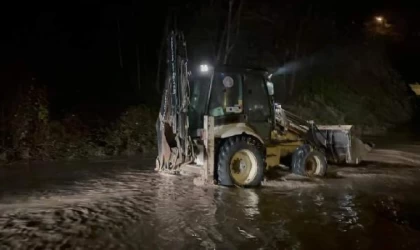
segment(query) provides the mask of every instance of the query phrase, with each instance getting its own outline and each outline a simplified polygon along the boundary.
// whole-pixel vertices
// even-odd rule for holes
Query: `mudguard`
[[[234,136],[246,134],[247,135],[252,136],[259,140],[263,145],[264,143],[262,139],[253,129],[246,125],[246,123],[237,123],[235,124],[229,124],[225,125],[215,126],[214,130],[214,134],[216,138],[226,138]]]

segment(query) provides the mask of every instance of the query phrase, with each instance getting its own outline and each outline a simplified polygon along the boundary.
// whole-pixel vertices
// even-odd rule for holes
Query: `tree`
[[[157,69],[155,86],[157,93],[160,93],[161,92],[160,87],[160,79],[162,63],[163,53],[166,48],[166,41],[168,33],[169,25],[169,15],[167,15],[166,19],[165,24],[162,35],[161,42],[159,50],[158,58],[158,62]]]
[[[222,36],[220,40],[218,53],[217,58],[217,63],[219,63],[222,55],[222,48],[224,47],[223,65],[228,63],[229,56],[235,46],[237,38],[238,38],[240,29],[241,17],[242,12],[243,0],[239,0],[239,2],[234,19],[232,20],[234,0],[229,0],[229,7],[224,31]],[[232,30],[235,32],[232,34]],[[223,44],[224,42],[224,46],[222,46]]]

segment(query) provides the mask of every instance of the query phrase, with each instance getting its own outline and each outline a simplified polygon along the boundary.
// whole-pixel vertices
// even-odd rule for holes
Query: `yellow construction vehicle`
[[[308,176],[324,176],[327,170],[327,162],[357,164],[361,161],[365,152],[365,145],[352,134],[352,126],[318,126],[310,121],[306,121],[287,111],[274,102],[274,85],[271,81],[271,75],[266,70],[220,66],[214,68],[209,65],[201,65],[190,72],[187,67],[186,44],[181,33],[172,31],[168,39],[168,70],[157,127],[159,154],[156,161],[156,170],[173,173],[192,172],[199,174],[204,181],[226,186],[256,187],[262,184],[265,171],[269,168],[279,166],[281,159],[290,158],[289,165],[293,173]]]

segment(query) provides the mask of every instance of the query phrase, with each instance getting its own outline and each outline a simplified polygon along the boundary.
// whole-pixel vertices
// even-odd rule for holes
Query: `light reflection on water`
[[[337,211],[334,215],[335,218],[340,226],[339,226],[338,230],[345,232],[351,229],[355,226],[360,225],[358,222],[359,219],[358,216],[357,208],[355,207],[354,200],[355,197],[354,194],[348,193],[342,193],[338,199],[338,205],[339,211]]]

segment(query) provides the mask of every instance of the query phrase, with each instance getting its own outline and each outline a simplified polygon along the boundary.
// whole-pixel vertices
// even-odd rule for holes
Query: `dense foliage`
[[[49,109],[45,89],[32,86],[24,93],[23,98],[10,121],[2,123],[0,147],[0,162],[12,162],[18,160],[44,160],[67,159],[77,159],[89,157],[99,157],[119,155],[129,155],[153,150],[155,146],[155,124],[157,112],[143,105],[131,107],[125,112],[113,123],[105,127],[94,128],[90,127],[76,114],[70,114],[59,120],[52,120],[49,116]]]
[[[355,124],[365,128],[366,133],[373,133],[383,132],[394,125],[408,123],[414,115],[415,109],[415,98],[410,91],[407,85],[393,69],[380,51],[373,46],[365,45],[334,50],[334,54],[328,56],[328,61],[305,69],[306,74],[298,74],[296,81],[296,91],[289,105],[292,110],[305,118],[314,120],[319,123],[336,124]]]

